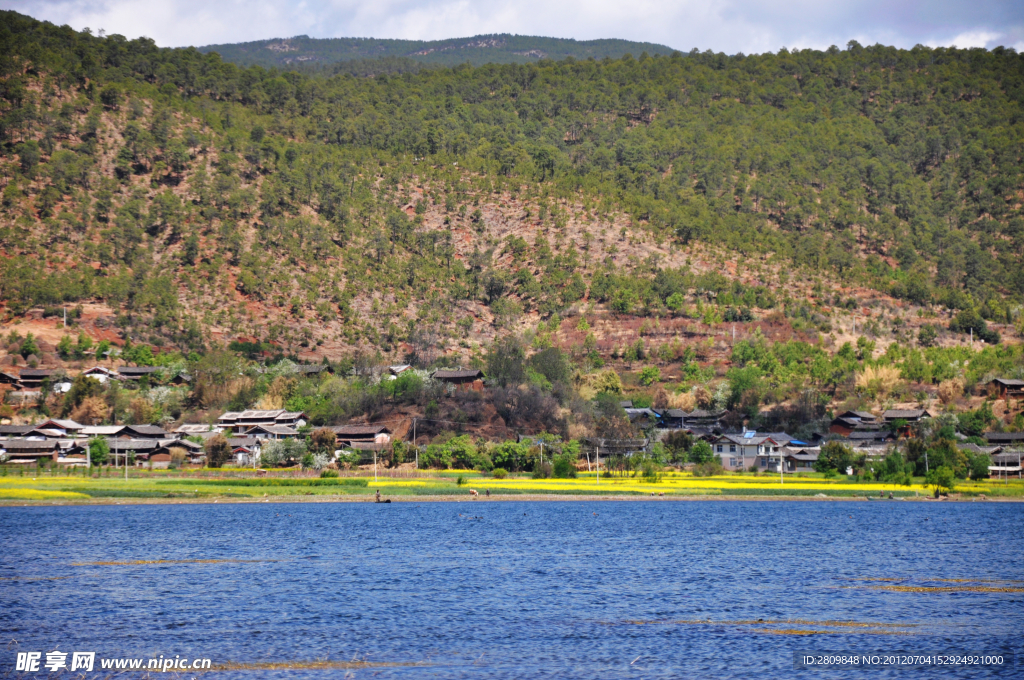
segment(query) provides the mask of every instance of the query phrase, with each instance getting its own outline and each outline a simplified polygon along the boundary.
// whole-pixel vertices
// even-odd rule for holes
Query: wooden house
[[[882,425],[878,417],[871,413],[866,411],[856,411],[850,410],[839,414],[831,421],[829,428],[829,432],[843,436],[847,436],[855,430],[869,430],[880,429]]]
[[[391,441],[391,431],[386,425],[376,424],[377,425],[354,425],[334,426],[326,428],[333,432],[337,438],[337,444],[338,448],[353,447],[359,444],[370,444],[379,448],[389,445]]]
[[[1016,399],[1024,399],[1024,380],[1014,379],[996,378],[989,382],[989,393],[997,396],[997,398],[1005,400],[1009,398]]]
[[[481,391],[484,385],[483,381],[485,376],[483,372],[477,369],[458,369],[454,370],[437,370],[432,373],[431,378],[438,381],[453,385],[460,390],[468,390]]]
[[[41,388],[44,381],[53,377],[56,371],[49,369],[25,369],[20,372],[19,378],[19,382],[23,390],[36,390]]]

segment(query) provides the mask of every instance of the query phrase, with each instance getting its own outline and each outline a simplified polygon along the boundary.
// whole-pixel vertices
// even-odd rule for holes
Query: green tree
[[[846,468],[852,466],[854,461],[854,451],[847,445],[837,441],[828,441],[821,447],[818,459],[814,462],[814,469],[819,472],[825,472],[829,470],[837,471],[841,474],[845,472]]]
[[[645,386],[648,386],[655,382],[659,381],[661,376],[659,367],[654,366],[646,366],[640,371],[639,378],[640,383]]]
[[[19,352],[24,359],[31,355],[38,355],[40,352],[38,345],[33,334],[29,331],[21,344]]]
[[[90,463],[96,465],[104,465],[109,458],[110,454],[110,446],[106,439],[101,437],[96,437],[88,441]]]
[[[696,464],[703,464],[712,462],[714,458],[712,447],[707,441],[702,439],[693,444],[689,451],[689,461]]]
[[[495,341],[487,357],[487,376],[492,383],[502,387],[520,385],[525,380],[525,349],[521,340],[516,335],[507,335]]]
[[[926,477],[926,483],[933,488],[934,496],[938,497],[941,491],[952,492],[955,487],[955,475],[953,469],[946,465],[942,465],[937,468],[930,471]]]

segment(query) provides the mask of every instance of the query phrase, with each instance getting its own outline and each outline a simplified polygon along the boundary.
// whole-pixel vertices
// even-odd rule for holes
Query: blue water
[[[651,502],[555,502],[238,504],[0,508],[0,673],[13,673],[17,651],[96,651],[99,657],[210,657],[214,664],[351,660],[397,664],[350,670],[230,670],[201,676],[221,678],[555,678],[1024,677],[1024,658],[1008,669],[794,670],[794,652],[1024,652],[1024,592],[907,593],[878,590],[879,584],[1024,586],[1024,505],[990,503],[832,502]],[[87,562],[190,559],[234,562],[97,566]],[[820,634],[805,636],[776,634],[770,630],[814,630]],[[864,628],[826,625],[836,621],[871,623]],[[936,579],[971,579],[976,583],[949,583]]]

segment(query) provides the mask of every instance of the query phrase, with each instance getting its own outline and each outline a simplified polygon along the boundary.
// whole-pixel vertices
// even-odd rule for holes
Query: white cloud
[[[948,40],[931,40],[926,43],[929,47],[950,46],[955,46],[961,48],[987,47],[996,45],[998,40],[1003,37],[1003,34],[985,30],[974,30],[972,31],[963,32]]]
[[[1016,0],[850,0],[828,3],[812,0],[504,0],[174,0],[7,0],[6,7],[41,19],[136,37],[146,35],[162,45],[198,45],[244,41],[306,34],[315,37],[359,37],[435,39],[499,32],[584,39],[620,38],[661,43],[686,51],[694,47],[716,51],[756,53],[787,48],[843,46],[852,38],[866,45],[878,43],[909,47],[917,43],[985,47],[1024,43],[1024,3]]]

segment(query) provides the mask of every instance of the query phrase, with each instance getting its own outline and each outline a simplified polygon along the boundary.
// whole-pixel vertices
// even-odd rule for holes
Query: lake
[[[228,669],[202,675],[221,678],[749,678],[1024,677],[1021,636],[1024,629],[1024,503],[841,502],[466,502],[456,503],[295,503],[25,507],[0,507],[0,643],[0,673],[14,674],[17,652],[95,651],[97,669],[85,677],[104,677],[98,659],[118,657],[207,658]],[[794,670],[794,654],[1003,654],[1004,666]],[[311,668],[318,661],[365,661],[366,667]],[[42,669],[36,676],[59,677]]]

